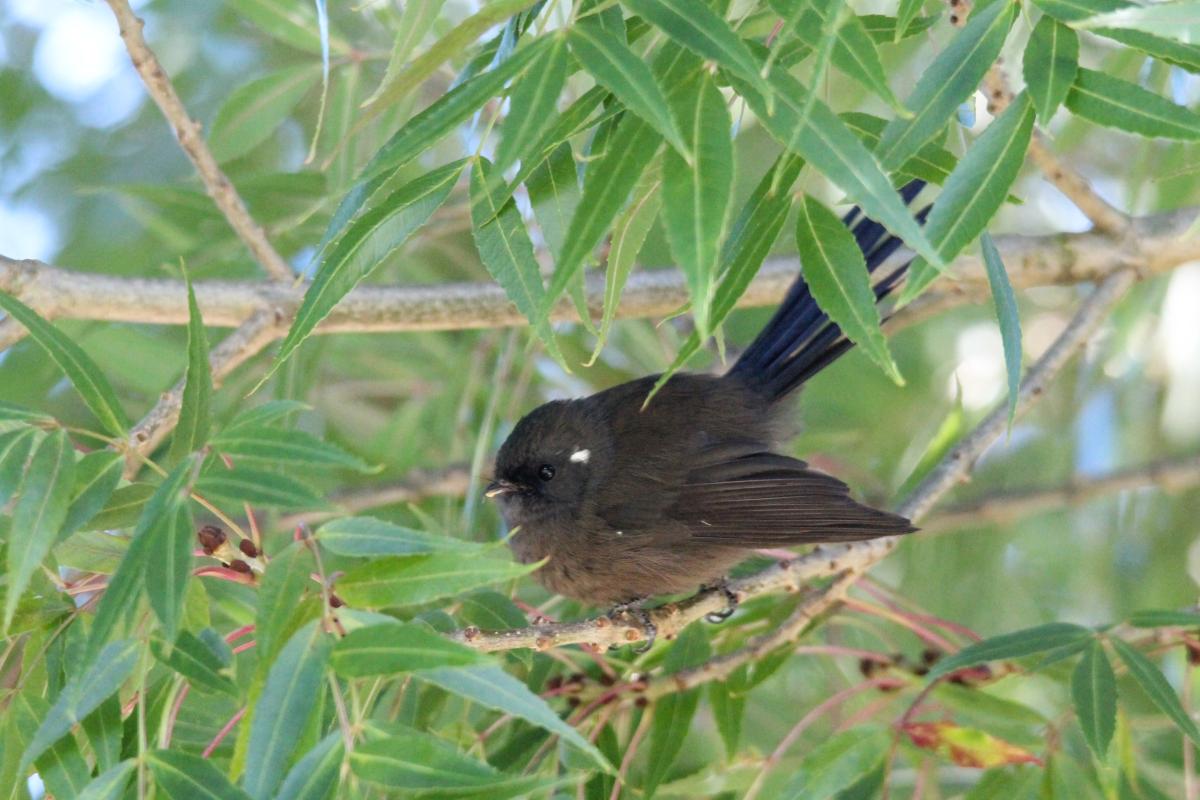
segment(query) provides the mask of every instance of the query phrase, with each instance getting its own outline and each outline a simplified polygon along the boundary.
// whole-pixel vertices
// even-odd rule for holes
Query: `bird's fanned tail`
[[[794,391],[853,347],[852,343],[818,306],[804,278],[800,274],[770,321],[742,354],[729,373],[759,388],[773,401]],[[850,227],[871,275],[895,253],[902,243],[879,223],[866,216],[856,207],[842,219]],[[887,297],[902,281],[911,262],[906,262],[873,284],[877,303]],[[908,205],[925,186],[925,181],[911,181],[899,192]],[[929,208],[916,215],[923,224]]]

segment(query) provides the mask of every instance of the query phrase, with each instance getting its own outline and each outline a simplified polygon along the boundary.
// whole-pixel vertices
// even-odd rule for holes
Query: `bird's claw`
[[[633,654],[640,655],[646,653],[652,648],[656,640],[657,632],[657,627],[653,621],[647,609],[642,606],[641,601],[634,601],[615,605],[609,612],[607,616],[614,621],[627,614],[635,617],[640,624],[645,638],[644,644],[633,648]]]
[[[716,624],[725,621],[736,611],[740,601],[739,595],[730,588],[726,579],[723,579],[712,585],[701,587],[701,591],[712,590],[722,592],[726,598],[727,604],[724,609],[708,613],[705,617],[706,622]]]

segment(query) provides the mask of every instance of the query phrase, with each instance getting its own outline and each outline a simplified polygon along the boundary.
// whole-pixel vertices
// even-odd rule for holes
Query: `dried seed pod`
[[[200,528],[197,532],[197,538],[202,548],[206,554],[211,555],[226,542],[227,536],[221,528],[211,525],[207,525]]]

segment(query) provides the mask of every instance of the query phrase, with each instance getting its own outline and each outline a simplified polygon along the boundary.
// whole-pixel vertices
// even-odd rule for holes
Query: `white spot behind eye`
[[[580,463],[587,464],[590,458],[590,450],[586,449],[578,449],[570,455],[569,460],[574,463]]]

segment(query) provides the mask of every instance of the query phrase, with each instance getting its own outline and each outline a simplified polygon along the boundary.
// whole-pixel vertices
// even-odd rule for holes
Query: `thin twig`
[[[121,37],[133,63],[152,97],[174,130],[180,146],[194,165],[209,195],[242,241],[272,279],[287,282],[295,277],[294,272],[269,242],[262,227],[252,218],[236,189],[220,168],[204,140],[200,124],[191,119],[168,76],[143,36],[144,23],[133,11],[126,0],[107,0],[118,22]]]

